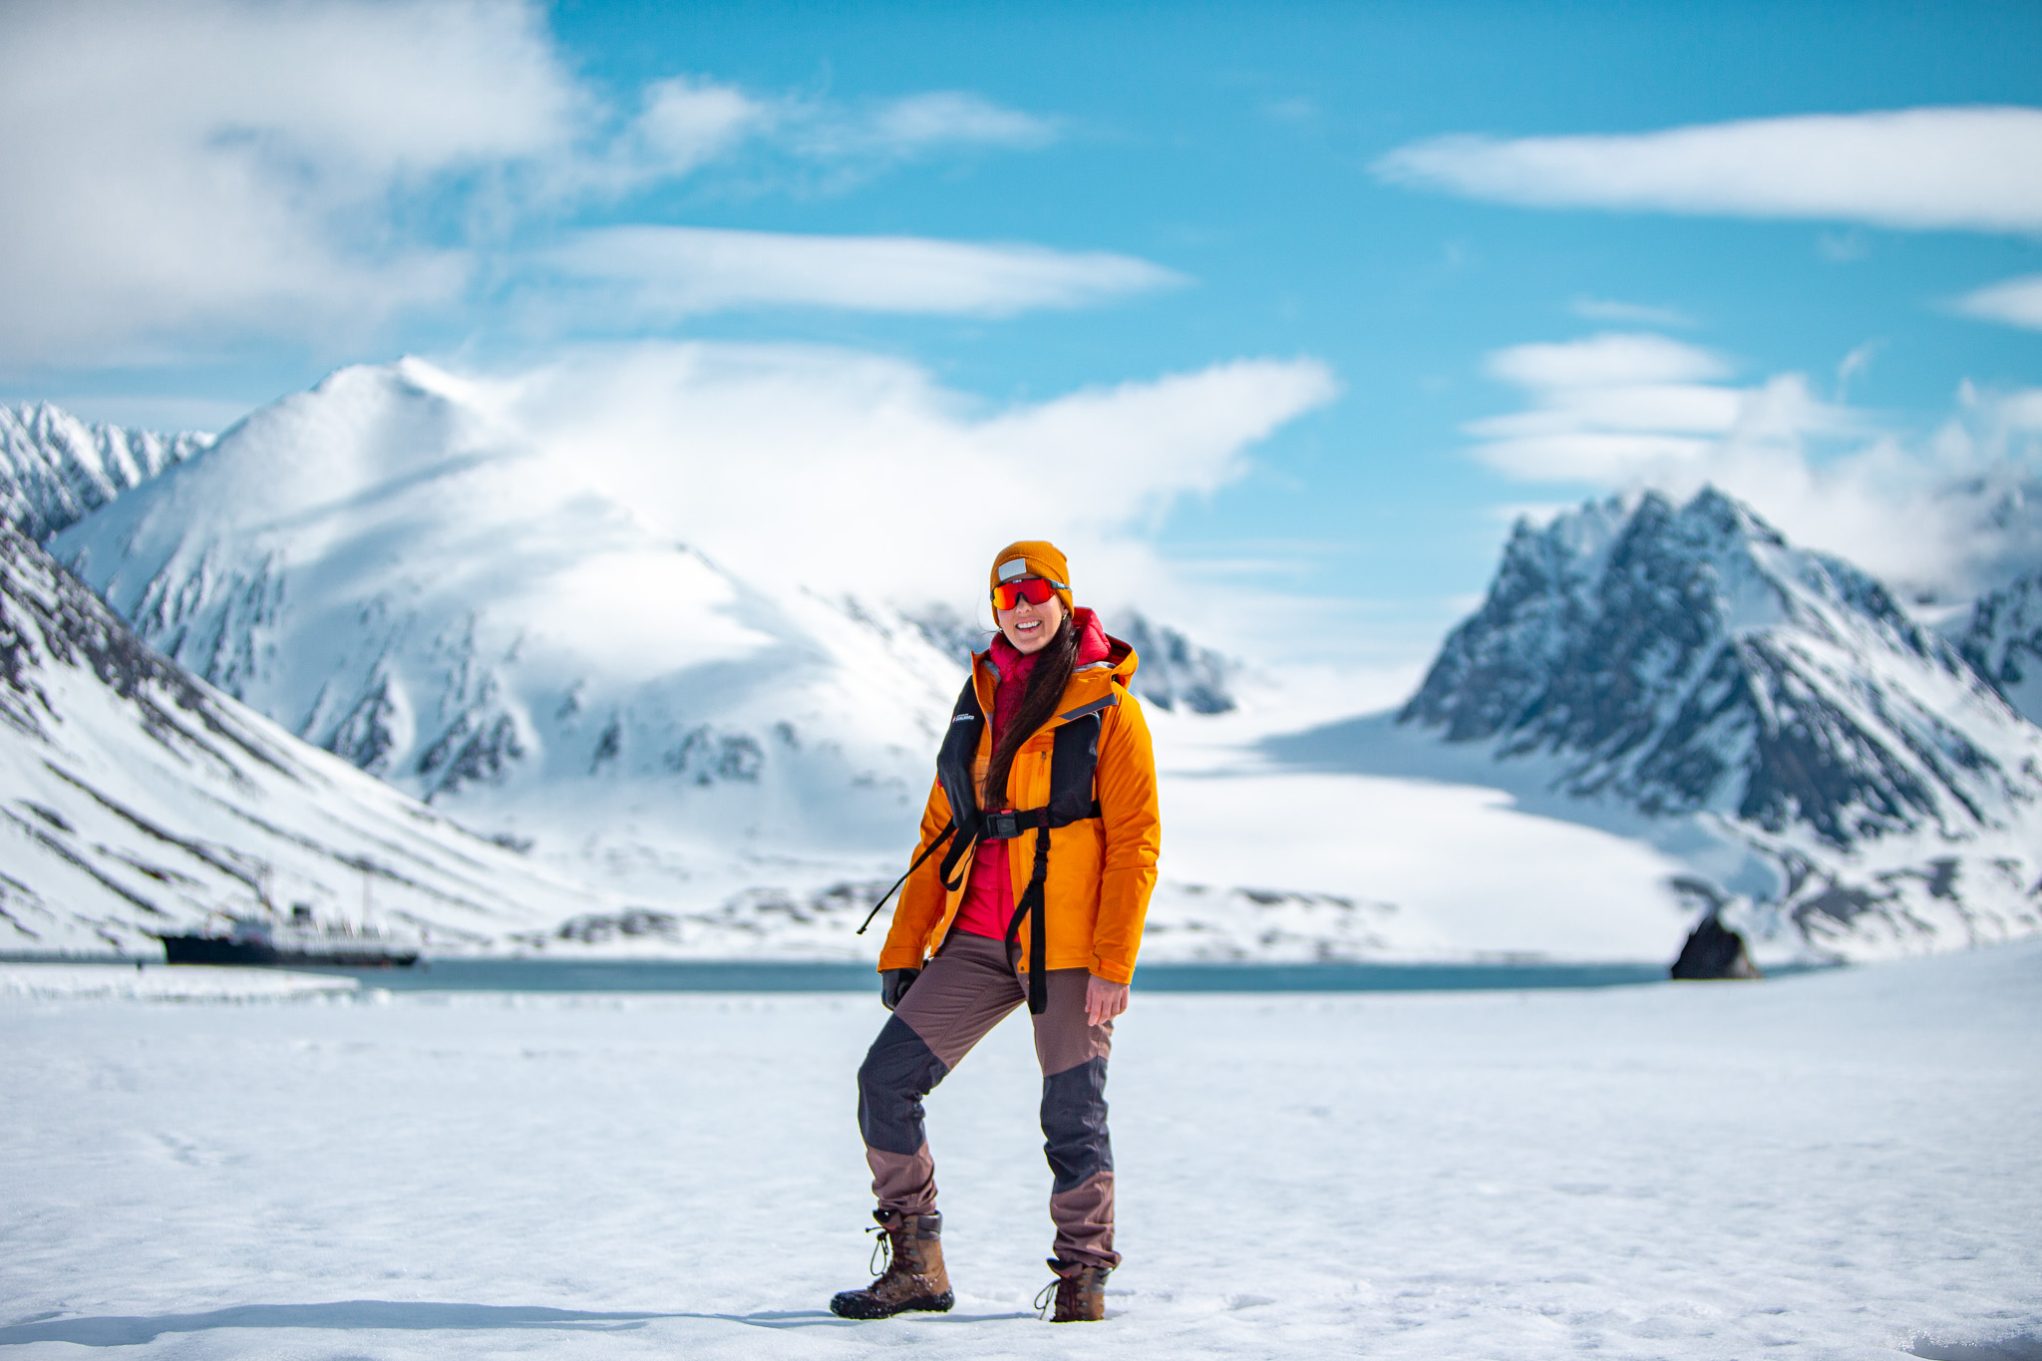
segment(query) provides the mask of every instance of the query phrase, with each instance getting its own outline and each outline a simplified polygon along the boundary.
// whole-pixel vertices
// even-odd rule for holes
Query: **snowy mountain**
[[[41,541],[110,503],[121,494],[210,446],[213,436],[199,433],[161,434],[102,424],[90,425],[47,403],[0,407],[0,519]]]
[[[519,889],[504,921],[433,920],[498,945],[672,951],[704,957],[870,955],[849,927],[903,864],[964,653],[988,636],[953,613],[767,586],[654,531],[564,454],[529,440],[489,389],[410,360],[347,370],[261,411],[53,537],[49,547],[175,664],[248,703],[292,733],[431,806],[406,816],[486,831],[520,871],[601,891]],[[1514,535],[1489,600],[1450,640],[1399,723],[1359,721],[1271,742],[1268,717],[1236,709],[1244,669],[1131,611],[1108,622],[1137,646],[1169,792],[1169,850],[1151,921],[1152,958],[1671,957],[1698,907],[1741,921],[1772,953],[1870,956],[2037,930],[2042,740],[1952,643],[1916,623],[1879,583],[1843,562],[1797,550],[1735,501],[1710,492],[1679,508],[1658,498],[1606,503]],[[178,797],[180,773],[157,763],[97,786],[111,806]],[[100,921],[149,919],[130,898],[96,889]],[[1308,776],[1266,762],[1285,741],[1317,766]],[[123,862],[77,859],[119,879]],[[37,798],[75,828],[74,810]]]
[[[1771,883],[1750,896],[1772,908],[1763,933],[1794,932],[1847,953],[1985,938],[2042,927],[2042,731],[2014,711],[1948,640],[1911,619],[1878,582],[1839,559],[1794,548],[1745,506],[1711,489],[1679,507],[1654,494],[1587,506],[1540,529],[1520,522],[1483,606],[1453,632],[1399,721],[1457,744],[1482,744],[1500,762],[1535,761],[1549,789],[1583,802],[1632,808],[1663,826],[1692,814],[1730,832],[1772,866]]]
[[[1240,661],[1198,644],[1176,629],[1155,623],[1140,613],[1132,612],[1117,620],[1116,634],[1132,644],[1141,660],[1133,689],[1145,701],[1162,709],[1199,714],[1217,714],[1236,710],[1247,671]]]
[[[17,529],[0,523],[0,849],[0,951],[150,951],[148,932],[196,926],[212,911],[258,911],[261,898],[310,904],[320,920],[360,922],[366,899],[372,921],[423,930],[437,949],[453,948],[559,920],[589,905],[590,897],[323,752],[318,752],[154,654],[95,597]]]
[[[346,369],[243,420],[210,448],[53,539],[51,549],[172,660],[299,734],[409,793],[524,845],[566,875],[698,903],[772,873],[778,883],[842,875],[845,861],[897,853],[928,785],[930,756],[959,674],[908,620],[881,606],[764,588],[649,530],[562,456],[532,445],[494,415],[487,392],[417,361]]]
[[[1958,640],[1963,655],[1979,673],[1996,686],[2011,704],[2033,722],[2042,722],[2042,571],[2035,572],[1980,598]]]

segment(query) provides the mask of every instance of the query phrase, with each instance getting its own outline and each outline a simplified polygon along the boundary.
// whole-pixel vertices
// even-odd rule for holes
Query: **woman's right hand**
[[[898,968],[884,971],[881,976],[882,1003],[889,1012],[895,1009],[919,974],[919,969]]]

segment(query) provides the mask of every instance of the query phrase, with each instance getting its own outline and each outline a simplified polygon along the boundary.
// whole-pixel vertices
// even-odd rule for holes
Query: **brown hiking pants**
[[[1002,941],[954,931],[913,984],[872,1045],[859,1071],[859,1118],[880,1211],[920,1215],[936,1209],[933,1161],[924,1131],[922,1100],[994,1025],[1026,1000],[1026,983]],[[1088,971],[1064,968],[1047,972],[1047,1009],[1031,1019],[1043,1080],[1041,1120],[1053,1183],[1049,1209],[1055,1226],[1054,1255],[1062,1261],[1113,1268],[1121,1260],[1113,1248],[1113,1171],[1103,1092],[1113,1023],[1089,1027],[1085,1013]]]

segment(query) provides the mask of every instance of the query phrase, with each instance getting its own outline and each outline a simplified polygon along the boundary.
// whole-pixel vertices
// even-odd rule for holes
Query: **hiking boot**
[[[1050,1322],[1098,1321],[1104,1318],[1104,1287],[1110,1268],[1066,1261],[1048,1258],[1048,1265],[1058,1278],[1037,1296],[1038,1310],[1048,1307],[1050,1291],[1054,1290],[1054,1308]]]
[[[908,1215],[876,1209],[874,1216],[884,1234],[875,1247],[875,1264],[884,1254],[885,1264],[877,1279],[864,1289],[841,1292],[831,1299],[831,1312],[851,1319],[877,1319],[912,1310],[940,1312],[951,1310],[955,1300],[947,1278],[940,1243],[941,1214]]]

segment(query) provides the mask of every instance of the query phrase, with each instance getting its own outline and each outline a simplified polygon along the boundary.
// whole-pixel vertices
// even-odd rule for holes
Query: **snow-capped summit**
[[[169,657],[316,743],[432,803],[457,802],[468,821],[507,833],[608,882],[671,890],[691,864],[894,850],[925,790],[934,734],[954,695],[958,673],[909,624],[878,606],[850,607],[799,591],[761,588],[652,530],[561,452],[537,446],[495,415],[488,392],[416,360],[346,369],[243,420],[209,449],[53,540],[52,549]]]
[[[2042,800],[2036,729],[2011,710],[1944,638],[1914,621],[1876,580],[1838,558],[1795,548],[1746,506],[1711,488],[1678,507],[1656,494],[1592,505],[1541,528],[1519,523],[1483,607],[1454,631],[1400,721],[1439,729],[1451,742],[1493,741],[1500,756],[1545,752],[1562,759],[1568,793],[1618,796],[1650,813],[1715,812],[1775,832],[1803,826],[1834,847],[1926,828],[1952,838],[2007,823],[2011,810]]]
[[[164,434],[104,424],[89,424],[48,403],[0,407],[0,518],[34,539],[42,540],[106,505],[123,493],[211,445],[214,436],[195,432]]]
[[[1777,956],[1869,958],[1978,944],[2042,929],[2042,731],[2013,710],[1948,640],[1911,617],[1880,582],[1841,559],[1796,548],[1748,507],[1711,489],[1678,506],[1654,494],[1587,505],[1541,528],[1519,523],[1485,603],[1453,632],[1398,723],[1466,747],[1488,746],[1498,781],[1536,788],[1548,813],[1624,828],[1692,867],[1669,886],[1705,916],[1720,914]]]

